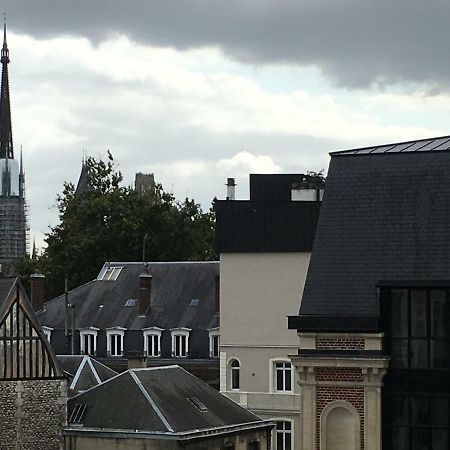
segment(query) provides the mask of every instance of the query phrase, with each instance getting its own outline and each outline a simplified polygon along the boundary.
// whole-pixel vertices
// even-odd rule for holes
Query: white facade
[[[297,314],[309,262],[310,253],[221,253],[220,266],[221,323],[220,328],[220,391],[263,418],[274,420],[278,423],[277,430],[274,434],[272,448],[282,450],[289,448],[287,440],[292,439],[292,449],[301,450],[300,434],[301,428],[298,376],[288,356],[297,353],[298,339],[296,332],[287,328],[287,316]],[[238,388],[236,388],[236,361],[239,362],[239,373]]]

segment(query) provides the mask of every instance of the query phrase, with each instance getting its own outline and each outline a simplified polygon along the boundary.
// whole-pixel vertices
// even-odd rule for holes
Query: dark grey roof
[[[64,371],[70,375],[69,383],[68,383],[70,391],[77,393],[91,388],[117,375],[118,373],[103,364],[88,356],[74,355],[58,355],[57,358],[60,365]]]
[[[376,146],[372,146],[354,149],[339,151],[331,153],[332,156],[363,155],[385,153],[399,153],[422,152],[441,151],[450,150],[450,136],[443,136],[441,137],[429,138],[390,144],[385,144]]]
[[[319,315],[378,316],[379,312],[376,284],[380,282],[411,282],[450,281],[450,152],[416,151],[413,152],[372,153],[365,156],[332,154],[324,198],[299,315]]]
[[[15,283],[17,279],[16,277],[7,277],[3,278],[0,278],[0,305],[6,300],[15,284]]]
[[[116,281],[108,281],[94,280],[69,292],[69,302],[75,306],[76,328],[95,327],[101,329],[112,327],[121,327],[131,330],[140,330],[146,327],[156,326],[166,329],[181,327],[196,329],[206,329],[218,326],[218,316],[215,305],[215,280],[219,273],[219,262],[160,262],[148,264],[148,271],[152,276],[152,291],[151,298],[152,304],[149,314],[139,317],[138,302],[129,302],[134,306],[126,306],[128,299],[137,299],[139,295],[139,275],[145,271],[142,263],[118,262],[110,262],[111,267],[123,267]],[[64,329],[64,296],[60,296],[46,303],[44,311],[37,316],[43,325],[59,329]],[[192,299],[199,299],[198,306],[189,306]]]
[[[170,433],[174,433],[251,423],[262,423],[258,417],[227,398],[177,365],[150,369],[131,369],[69,400],[68,405],[69,419],[76,405],[88,405],[81,422],[85,428],[111,429]],[[202,410],[193,403],[197,399],[206,409]]]

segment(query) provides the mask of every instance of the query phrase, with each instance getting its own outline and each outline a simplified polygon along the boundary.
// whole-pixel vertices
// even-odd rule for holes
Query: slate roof
[[[77,405],[88,405],[81,420],[83,428],[103,429],[101,431],[116,430],[125,430],[167,433],[175,433],[252,423],[259,424],[263,422],[257,416],[230,400],[177,365],[157,368],[145,369],[131,369],[69,400],[68,405],[69,427],[72,414]],[[196,398],[206,409],[201,411],[191,400]]]
[[[111,369],[103,364],[88,356],[72,355],[57,355],[57,359],[61,367],[69,377],[68,387],[72,394],[87,390],[117,375],[117,372]]]
[[[450,283],[450,138],[446,137],[411,142],[371,148],[332,153],[325,192],[307,278],[299,313],[304,317],[319,315],[326,316],[377,317],[379,313],[377,283]]]
[[[131,302],[133,306],[125,306],[128,299],[138,299],[139,289],[139,275],[145,271],[143,263],[123,262],[111,262],[109,267],[123,267],[116,281],[104,281],[96,279],[69,292],[69,301],[75,306],[76,328],[95,327],[101,329],[113,327],[122,327],[128,330],[140,330],[147,327],[156,326],[166,329],[181,327],[193,329],[207,329],[219,326],[219,320],[215,305],[215,280],[219,273],[219,262],[156,262],[148,263],[148,271],[152,276],[152,304],[149,314],[139,317],[138,302]],[[64,296],[62,295],[46,303],[43,312],[38,315],[41,324],[57,329],[64,329]],[[192,299],[199,299],[198,305],[190,306]]]

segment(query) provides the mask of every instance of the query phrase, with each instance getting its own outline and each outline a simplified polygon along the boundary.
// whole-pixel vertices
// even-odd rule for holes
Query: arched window
[[[230,361],[230,376],[231,384],[230,382],[231,388],[232,390],[236,390],[240,389],[240,364],[238,360],[234,359]]]

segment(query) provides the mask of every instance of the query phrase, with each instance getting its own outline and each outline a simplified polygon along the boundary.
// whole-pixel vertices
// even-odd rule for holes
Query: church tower
[[[10,62],[6,36],[6,23],[4,29],[3,43],[0,60],[2,68],[0,107],[0,260],[2,275],[9,275],[13,273],[15,262],[26,254],[27,245],[27,229],[25,205],[25,178],[23,167],[22,152],[20,156],[20,163],[14,157],[11,116],[8,68]]]

